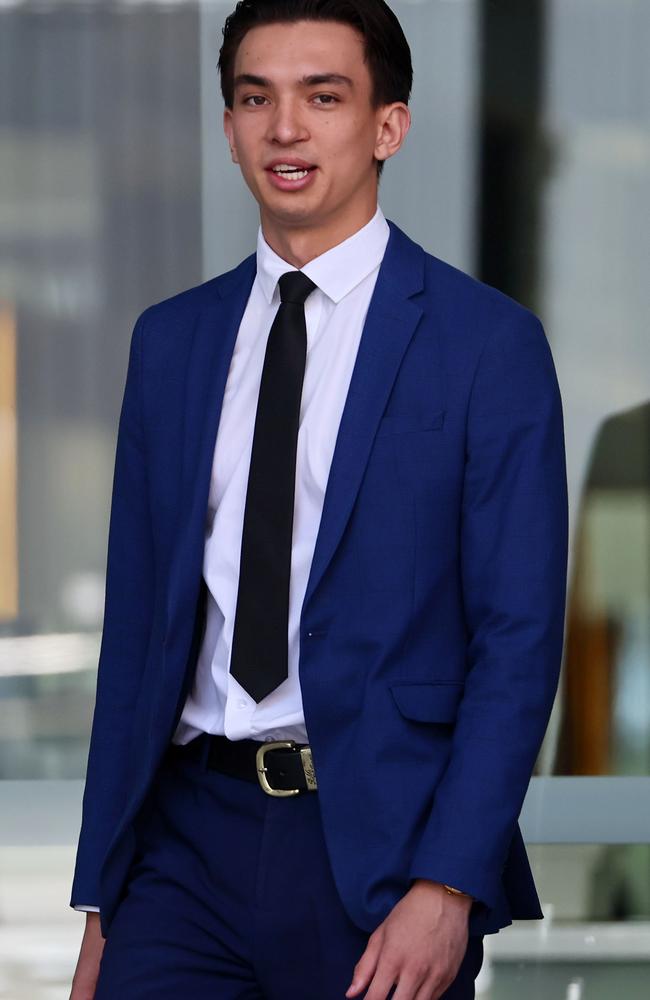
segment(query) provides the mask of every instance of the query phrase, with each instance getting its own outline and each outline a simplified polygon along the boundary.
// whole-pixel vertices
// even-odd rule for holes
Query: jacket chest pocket
[[[378,424],[376,437],[400,435],[440,430],[444,427],[445,410],[438,410],[427,416],[416,416],[412,414],[388,414],[383,417]]]

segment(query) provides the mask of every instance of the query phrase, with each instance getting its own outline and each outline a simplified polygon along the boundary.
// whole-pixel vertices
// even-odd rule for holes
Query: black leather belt
[[[251,738],[233,741],[222,735],[201,734],[186,745],[171,744],[167,752],[177,759],[190,758],[197,760],[205,760],[207,767],[238,778],[258,783],[265,793],[273,796],[284,797],[317,790],[317,785],[310,745],[287,741],[260,742]]]

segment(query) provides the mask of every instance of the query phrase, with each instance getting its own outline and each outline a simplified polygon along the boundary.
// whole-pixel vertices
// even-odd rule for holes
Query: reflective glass
[[[650,289],[646,274],[650,252],[650,5],[644,0],[415,0],[393,4],[412,45],[415,68],[413,127],[397,161],[386,165],[379,192],[383,212],[432,252],[512,295],[541,315],[552,349],[563,395],[570,494],[571,534],[566,640],[560,690],[536,770],[542,791],[528,806],[526,829],[532,842],[567,828],[572,844],[529,844],[546,916],[544,922],[512,928],[491,940],[479,995],[494,1000],[559,997],[568,1000],[639,996],[650,971],[650,856],[639,831],[650,828],[645,780],[650,774]],[[216,62],[224,18],[235,2],[4,0],[0,5],[0,780],[0,909],[7,921],[0,944],[0,998],[64,998],[83,919],[67,909],[102,622],[107,533],[116,428],[132,325],[141,309],[234,265],[254,248],[257,212],[224,143]],[[583,785],[580,796],[561,781],[607,777],[639,786]],[[591,844],[596,817],[607,835]]]

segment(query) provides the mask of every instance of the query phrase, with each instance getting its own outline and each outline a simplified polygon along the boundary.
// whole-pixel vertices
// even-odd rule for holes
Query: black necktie
[[[281,302],[268,337],[257,408],[245,507],[238,589],[230,672],[257,703],[288,678],[288,619],[297,437],[307,345],[304,302],[316,285],[299,270],[282,274],[279,280]]]

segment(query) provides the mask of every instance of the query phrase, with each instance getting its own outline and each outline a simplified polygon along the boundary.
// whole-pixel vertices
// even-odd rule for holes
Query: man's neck
[[[261,222],[264,239],[274,252],[285,261],[297,268],[302,268],[310,261],[343,242],[366,225],[375,215],[377,208],[377,202],[362,213],[342,224],[340,220],[329,226],[323,224],[316,227],[284,227],[263,218]]]

